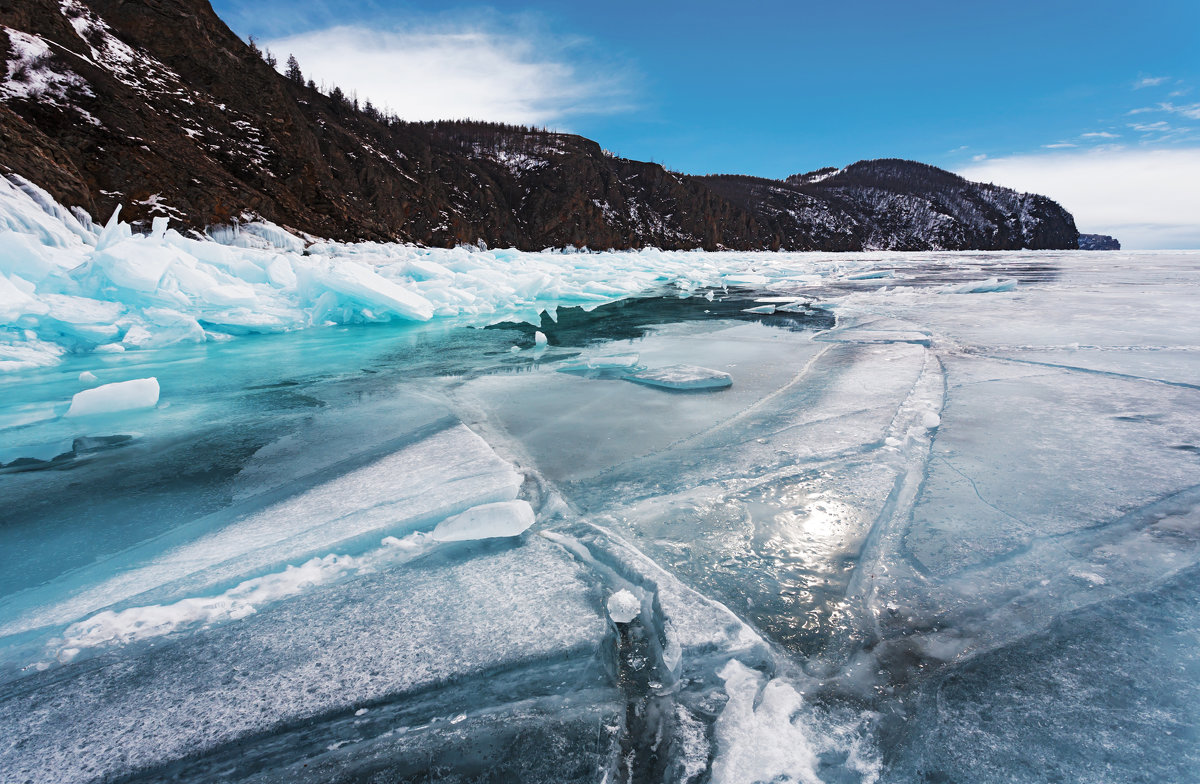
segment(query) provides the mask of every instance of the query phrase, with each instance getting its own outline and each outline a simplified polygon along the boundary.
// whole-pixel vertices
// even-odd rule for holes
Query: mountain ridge
[[[143,224],[159,214],[197,231],[258,216],[310,235],[341,239],[403,241],[441,247],[475,242],[531,250],[547,247],[816,250],[1077,248],[1078,234],[1071,214],[1046,197],[975,183],[926,164],[883,158],[776,180],[730,175],[691,176],[606,153],[596,142],[573,134],[473,121],[399,122],[371,108],[280,74],[224,24],[203,0],[0,0],[0,53],[7,67],[0,88],[0,169],[27,177],[61,201],[104,217],[122,202],[125,216]]]

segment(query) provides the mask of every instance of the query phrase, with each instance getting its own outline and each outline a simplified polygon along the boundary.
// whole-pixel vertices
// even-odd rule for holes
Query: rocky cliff
[[[254,48],[232,33],[203,0],[0,0],[0,55],[6,64],[0,88],[0,170],[20,174],[46,188],[60,201],[104,218],[121,202],[124,217],[142,221],[161,214],[196,230],[258,216],[313,235],[342,239],[402,240],[441,246],[478,242],[533,250],[549,246],[857,250],[866,248],[923,249],[1075,248],[1078,236],[1071,215],[1047,198],[969,182],[936,168],[899,160],[868,161],[777,181],[735,176],[692,177],[648,163],[613,157],[585,137],[528,128],[469,122],[406,123],[277,73]]]

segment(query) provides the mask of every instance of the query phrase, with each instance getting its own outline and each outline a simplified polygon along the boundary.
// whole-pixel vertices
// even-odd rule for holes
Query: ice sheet
[[[236,508],[190,526],[200,534],[180,545],[163,547],[152,543],[121,557],[128,569],[109,563],[92,568],[97,574],[112,573],[61,600],[43,604],[36,596],[51,596],[64,590],[51,583],[17,600],[32,607],[0,627],[0,635],[16,634],[41,627],[71,623],[102,609],[125,602],[147,603],[141,596],[159,602],[196,594],[202,589],[234,583],[240,579],[330,552],[346,552],[360,541],[432,526],[445,518],[481,504],[515,499],[523,478],[470,430],[460,425],[443,430],[369,464],[268,504],[254,503],[245,512]]]
[[[0,725],[6,729],[0,750],[7,775],[43,781],[74,782],[114,776],[188,755],[201,755],[244,738],[280,730],[308,717],[350,714],[365,706],[378,710],[451,683],[476,683],[476,699],[489,693],[489,677],[508,683],[506,702],[555,688],[538,674],[543,669],[548,678],[586,678],[587,664],[602,640],[606,628],[584,571],[556,546],[535,538],[521,546],[367,575],[338,586],[338,590],[312,592],[193,637],[147,649],[118,649],[106,657],[33,677],[38,687],[0,691]],[[550,664],[562,660],[577,662],[574,671]],[[497,597],[503,597],[504,612],[492,611]]]
[[[1195,765],[1196,570],[1200,561],[1200,344],[1194,324],[1200,253],[547,253],[313,242],[258,223],[197,240],[161,227],[139,238],[117,219],[101,232],[25,185],[0,186],[2,297],[0,475],[8,517],[0,532],[0,764],[23,779],[70,780],[140,769],[142,777],[287,780],[478,778],[493,770],[541,776],[549,758],[568,760],[571,780],[1020,780],[1036,778],[1186,781]],[[102,383],[158,377],[165,393],[157,409],[63,418],[85,370]],[[684,364],[730,374],[734,385],[716,394],[674,394],[621,380],[628,373]]]

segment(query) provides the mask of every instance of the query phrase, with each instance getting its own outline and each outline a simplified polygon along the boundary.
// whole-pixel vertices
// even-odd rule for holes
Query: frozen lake
[[[634,286],[518,320],[450,316],[421,323],[348,324],[112,353],[68,353],[0,377],[0,777],[5,782],[165,781],[826,782],[1195,781],[1200,747],[1200,252],[885,254],[586,254],[572,263],[646,268]],[[92,385],[156,378],[158,403],[114,413],[66,416],[73,396]],[[631,593],[638,616],[618,625],[610,596]]]

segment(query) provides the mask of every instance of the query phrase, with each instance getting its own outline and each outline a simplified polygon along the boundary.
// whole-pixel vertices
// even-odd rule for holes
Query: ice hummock
[[[159,215],[146,235],[136,234],[117,210],[102,227],[81,211],[69,212],[34,184],[11,174],[0,183],[0,287],[0,372],[57,365],[66,354],[136,351],[227,340],[234,336],[291,331],[313,327],[387,322],[418,323],[438,318],[477,326],[515,320],[541,327],[542,314],[553,323],[560,307],[591,307],[672,286],[685,292],[707,289],[704,297],[712,302],[715,288],[752,287],[788,292],[840,274],[872,274],[878,258],[849,259],[836,253],[784,258],[771,253],[727,253],[699,259],[696,254],[648,249],[637,252],[572,253],[549,251],[538,253],[472,248],[436,249],[397,244],[332,242],[296,234],[251,216],[237,226],[212,228],[205,236],[183,235]],[[746,308],[759,316],[810,312],[784,294],[780,303]],[[957,291],[1005,291],[1014,281],[988,280],[982,283],[954,284]],[[548,345],[547,333],[537,330],[534,349]]]

